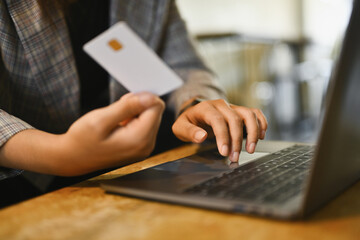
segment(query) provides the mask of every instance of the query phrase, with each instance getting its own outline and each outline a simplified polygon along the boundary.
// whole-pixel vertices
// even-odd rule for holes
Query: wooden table
[[[73,239],[77,240],[108,239],[215,239],[309,239],[360,239],[360,181],[355,185],[316,213],[309,219],[303,221],[289,222],[279,221],[241,215],[161,203],[126,197],[108,194],[98,187],[99,181],[123,175],[194,153],[200,149],[198,145],[187,145],[150,158],[144,161],[121,168],[74,186],[65,188],[1,210],[0,215],[0,239],[8,240],[13,239]]]

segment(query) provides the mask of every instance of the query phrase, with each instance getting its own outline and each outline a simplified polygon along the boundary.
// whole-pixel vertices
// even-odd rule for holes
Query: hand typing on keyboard
[[[173,126],[173,132],[178,138],[184,141],[191,141],[197,143],[203,142],[208,136],[211,137],[215,136],[219,153],[224,156],[229,156],[229,159],[233,162],[237,162],[239,157],[242,146],[243,134],[243,128],[245,125],[247,131],[246,144],[246,149],[248,153],[254,153],[257,142],[260,139],[264,139],[267,128],[267,121],[261,110],[228,104],[225,100],[219,99],[217,100],[213,100],[203,101],[189,108],[185,107],[186,110],[179,116]]]

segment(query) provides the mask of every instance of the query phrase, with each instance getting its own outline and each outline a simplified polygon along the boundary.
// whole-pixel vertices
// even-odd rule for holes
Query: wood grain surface
[[[64,188],[28,201],[0,210],[0,240],[21,239],[67,239],[86,240],[99,239],[103,240],[112,239],[206,239],[302,239],[360,239],[360,181],[337,198],[315,213],[311,218],[301,221],[285,222],[242,215],[149,201],[109,194],[105,193],[98,185],[103,179],[109,179],[133,172],[195,153],[201,149],[196,145],[188,145],[164,153],[145,160],[116,170],[73,186]]]

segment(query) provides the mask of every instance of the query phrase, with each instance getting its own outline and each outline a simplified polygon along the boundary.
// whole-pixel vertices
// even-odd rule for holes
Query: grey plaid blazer
[[[25,129],[35,128],[54,133],[63,133],[80,116],[79,93],[79,81],[65,19],[62,12],[54,9],[52,16],[52,21],[45,21],[36,0],[0,0],[0,51],[1,55],[0,64],[0,147],[13,135]],[[181,103],[192,97],[199,95],[208,99],[223,98],[223,92],[214,80],[213,76],[208,72],[196,54],[188,37],[185,26],[179,15],[174,0],[111,0],[110,13],[110,20],[111,24],[121,21],[126,21],[166,63],[180,75],[185,82],[183,87],[173,92],[168,99],[167,106],[177,112]],[[110,97],[113,102],[128,91],[111,78],[110,83]],[[17,174],[17,171],[0,168],[0,180],[8,175]]]

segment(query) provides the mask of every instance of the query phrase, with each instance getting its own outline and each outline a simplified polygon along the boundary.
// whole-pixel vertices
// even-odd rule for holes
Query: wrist
[[[203,101],[205,101],[207,100],[200,97],[195,97],[193,98],[192,98],[184,102],[180,108],[179,114],[178,114],[179,116],[184,112],[191,107],[192,107]]]

